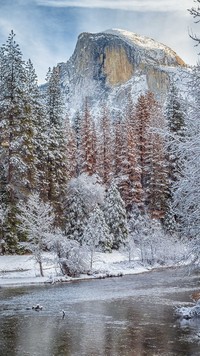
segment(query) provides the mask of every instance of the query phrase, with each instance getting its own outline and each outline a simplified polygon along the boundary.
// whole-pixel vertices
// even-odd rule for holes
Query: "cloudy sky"
[[[25,60],[29,58],[32,60],[40,83],[44,82],[45,76],[48,68],[53,66],[60,62],[66,62],[68,58],[72,55],[78,36],[81,32],[100,32],[112,28],[120,28],[153,38],[169,46],[174,50],[189,64],[196,64],[198,49],[194,47],[194,43],[189,37],[189,31],[198,32],[198,29],[187,9],[195,5],[194,0],[0,0],[0,45],[6,42],[9,32],[13,29],[16,34],[16,40],[19,44]]]

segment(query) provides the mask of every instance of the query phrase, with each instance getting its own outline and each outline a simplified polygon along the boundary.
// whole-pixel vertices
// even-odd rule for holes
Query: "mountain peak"
[[[150,50],[154,50],[156,55],[157,55],[157,59],[159,59],[159,54],[161,58],[163,54],[165,54],[170,57],[176,61],[177,61],[177,64],[182,66],[186,66],[185,62],[169,47],[149,37],[140,35],[123,29],[113,28],[114,29],[109,29],[103,32],[106,34],[108,34],[116,36],[127,43],[127,44],[140,47],[144,49]]]
[[[150,38],[143,36],[121,29],[111,29],[98,33],[90,33],[84,32],[79,35],[75,50],[72,56],[67,63],[60,66],[63,86],[67,95],[68,101],[72,107],[76,100],[79,104],[86,95],[95,100],[105,98],[116,93],[117,100],[123,97],[125,88],[129,85],[135,98],[141,90],[138,91],[138,83],[141,83],[142,90],[149,90],[153,92],[159,100],[164,98],[168,90],[171,73],[187,70],[186,65],[182,59],[170,48]]]

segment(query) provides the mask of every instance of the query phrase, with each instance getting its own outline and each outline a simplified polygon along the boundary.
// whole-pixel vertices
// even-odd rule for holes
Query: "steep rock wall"
[[[105,74],[106,78],[106,82],[109,86],[122,84],[130,80],[134,73],[134,63],[130,62],[125,50],[121,45],[121,47],[117,47],[111,46],[113,47],[109,47],[105,48],[105,57],[103,67],[103,73]],[[103,54],[102,57],[103,59]]]
[[[79,36],[74,53],[67,63],[63,63],[59,64],[63,90],[66,95],[66,99],[70,107],[75,109],[81,106],[81,104],[86,96],[90,97],[91,101],[107,100],[110,95],[114,101],[115,100],[112,94],[117,89],[122,99],[125,85],[130,85],[131,80],[133,87],[138,78],[145,75],[146,81],[146,89],[152,90],[158,99],[163,100],[169,87],[170,75],[178,68],[185,68],[186,66],[184,62],[176,53],[166,46],[148,38],[144,37],[122,30],[110,30],[99,34],[83,33]],[[134,96],[139,95],[138,89],[134,87],[131,90]],[[123,85],[123,90],[119,89]]]

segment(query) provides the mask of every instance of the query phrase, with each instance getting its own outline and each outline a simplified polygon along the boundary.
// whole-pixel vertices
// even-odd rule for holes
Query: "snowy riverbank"
[[[31,255],[25,255],[21,256],[17,255],[10,256],[0,256],[0,287],[7,286],[38,284],[49,283],[54,283],[58,281],[68,281],[80,279],[99,278],[103,278],[109,276],[117,276],[130,274],[142,273],[149,270],[143,266],[136,260],[129,262],[128,259],[127,254],[115,251],[111,253],[96,253],[95,256],[93,266],[93,272],[89,275],[81,275],[77,278],[65,277],[60,274],[59,268],[51,254],[46,253],[46,261],[43,265],[44,269],[44,277],[40,277],[39,270],[39,266]]]

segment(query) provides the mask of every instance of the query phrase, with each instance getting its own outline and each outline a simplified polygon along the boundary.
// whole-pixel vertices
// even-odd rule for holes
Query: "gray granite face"
[[[67,63],[59,63],[60,72],[63,91],[70,110],[74,111],[80,108],[86,96],[90,98],[91,105],[95,108],[100,100],[109,102],[112,106],[122,108],[127,94],[129,91],[134,98],[146,90],[152,91],[155,95],[157,99],[163,101],[169,88],[170,78],[175,76],[180,77],[182,72],[184,73],[188,72],[188,68],[181,58],[172,50],[168,47],[149,38],[140,36],[132,33],[121,30],[109,30],[104,32],[95,34],[87,33],[80,34],[73,54]]]

